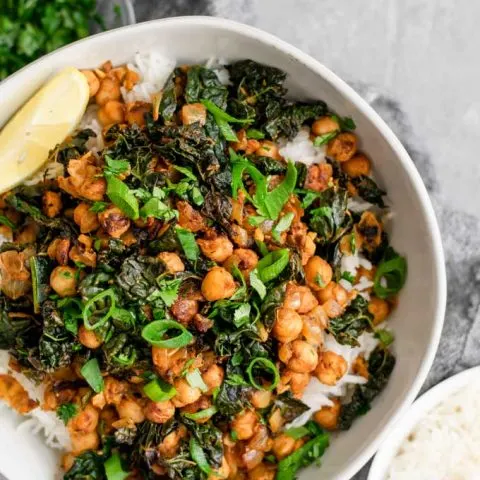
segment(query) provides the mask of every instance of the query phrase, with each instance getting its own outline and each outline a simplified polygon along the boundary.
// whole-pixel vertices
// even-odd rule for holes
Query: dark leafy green
[[[73,465],[69,471],[63,476],[64,480],[105,480],[105,475],[102,456],[98,455],[92,451],[87,451],[76,457]]]
[[[376,183],[373,179],[369,177],[364,175],[359,176],[350,179],[352,183],[356,188],[359,196],[364,200],[378,206],[379,207],[384,209],[385,205],[383,198],[386,194],[386,192],[378,187]]]

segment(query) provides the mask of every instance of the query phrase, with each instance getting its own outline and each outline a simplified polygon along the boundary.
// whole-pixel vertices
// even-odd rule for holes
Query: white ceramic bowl
[[[398,139],[370,106],[344,82],[324,66],[306,54],[273,36],[248,26],[221,19],[205,17],[184,17],[153,21],[103,33],[63,48],[29,65],[0,84],[0,97],[2,101],[0,112],[0,126],[53,73],[65,66],[94,67],[109,59],[115,64],[127,61],[138,51],[156,50],[183,63],[204,61],[212,55],[229,60],[249,58],[276,66],[287,72],[290,94],[301,98],[325,100],[337,113],[354,117],[363,150],[372,158],[377,179],[388,191],[389,202],[395,214],[391,235],[395,248],[407,256],[409,268],[408,281],[401,295],[399,306],[391,318],[391,325],[396,333],[395,347],[398,362],[388,386],[369,413],[356,421],[350,431],[336,437],[322,460],[321,473],[313,467],[300,475],[303,480],[312,480],[320,477],[332,480],[345,480],[357,472],[374,453],[390,427],[404,412],[416,396],[429,370],[440,338],[446,299],[446,280],[440,234],[428,195],[416,168]]]
[[[455,393],[469,385],[478,384],[480,377],[480,367],[475,367],[458,374],[445,380],[428,391],[419,398],[409,409],[402,422],[397,423],[381,446],[376,455],[369,472],[368,480],[385,480],[391,463],[396,454],[404,441],[409,434],[422,419],[433,409]]]

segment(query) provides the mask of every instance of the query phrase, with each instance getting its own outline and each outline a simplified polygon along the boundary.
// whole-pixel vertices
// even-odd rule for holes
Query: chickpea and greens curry
[[[329,444],[329,431],[348,429],[356,417],[364,414],[387,383],[396,361],[390,349],[394,337],[384,323],[406,278],[406,260],[391,247],[383,223],[385,194],[371,177],[371,160],[360,150],[353,120],[335,115],[322,100],[306,104],[286,99],[285,74],[276,68],[245,60],[228,65],[229,84],[222,83],[214,70],[198,64],[176,68],[160,93],[149,102],[125,102],[121,93],[141,81],[137,73],[126,66],[114,67],[109,63],[85,73],[102,130],[102,148],[95,148],[95,133],[88,129],[78,131],[51,152],[50,161],[64,166],[64,175],[17,187],[0,197],[0,232],[6,241],[0,246],[0,348],[10,352],[10,368],[46,386],[40,406],[11,375],[0,375],[0,396],[22,414],[38,407],[55,413],[64,422],[71,438],[71,450],[63,456],[64,479],[213,479],[290,480],[303,468],[318,461]],[[306,164],[283,156],[287,144],[303,132],[310,147],[326,153],[322,162]],[[327,399],[319,409],[302,401],[305,390],[320,384]],[[345,397],[327,393],[341,384],[349,392]],[[356,347],[360,353],[351,361],[340,353]],[[366,337],[375,345],[370,350],[360,348]],[[344,379],[352,375],[361,380],[344,385]]]

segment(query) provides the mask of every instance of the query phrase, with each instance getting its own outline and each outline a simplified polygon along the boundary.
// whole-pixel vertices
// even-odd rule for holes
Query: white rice
[[[480,423],[478,419],[480,412],[480,386],[477,382],[470,385],[455,393],[427,414],[417,425],[404,441],[390,467],[386,480],[478,480],[480,476]]]
[[[307,127],[303,127],[291,141],[287,141],[283,138],[279,139],[280,148],[279,153],[286,159],[292,160],[294,162],[300,162],[305,164],[308,166],[317,163],[325,163],[326,148],[325,146],[315,147],[310,138],[310,129]]]
[[[60,450],[69,450],[71,447],[70,437],[67,429],[63,422],[58,418],[55,412],[49,412],[43,411],[39,406],[23,416],[25,419],[17,428],[23,431],[30,431],[35,434],[42,433],[45,437],[45,442],[49,447]],[[8,352],[0,350],[0,374],[7,374],[12,376],[21,384],[28,394],[31,399],[41,402],[43,401],[45,387],[42,385],[37,385],[25,376],[9,368],[9,356]]]

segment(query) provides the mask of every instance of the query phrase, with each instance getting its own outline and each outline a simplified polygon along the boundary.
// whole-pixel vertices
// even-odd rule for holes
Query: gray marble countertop
[[[424,386],[424,391],[452,374],[480,363],[480,215],[478,186],[480,182],[480,162],[477,155],[480,136],[480,65],[478,61],[480,3],[469,0],[377,0],[371,1],[327,0],[134,0],[138,21],[180,15],[211,15],[224,17],[250,24],[272,33],[300,48],[319,60],[351,84],[381,115],[400,138],[411,155],[426,184],[435,208],[442,233],[448,273],[448,305],[443,335],[434,365]],[[366,466],[354,479],[365,479],[368,471]]]

